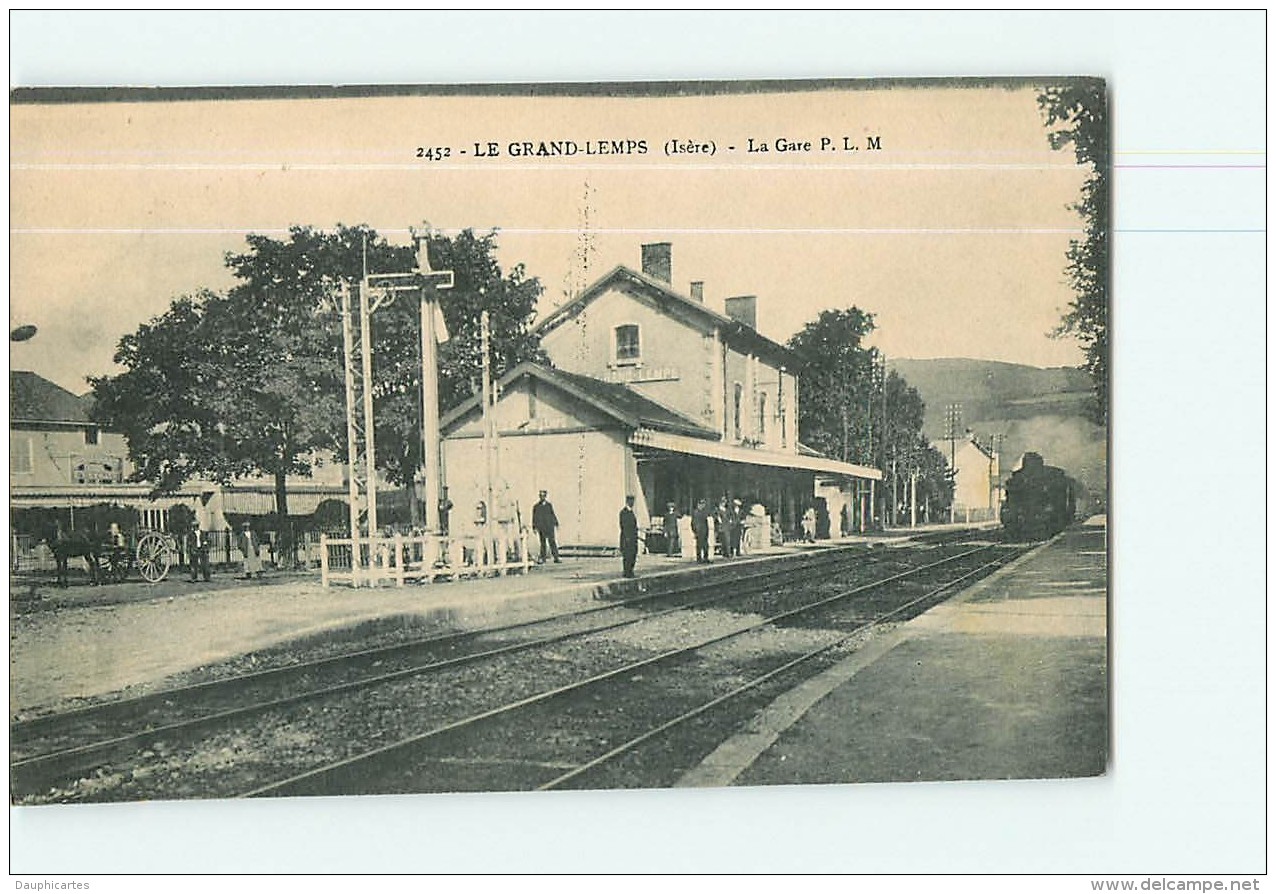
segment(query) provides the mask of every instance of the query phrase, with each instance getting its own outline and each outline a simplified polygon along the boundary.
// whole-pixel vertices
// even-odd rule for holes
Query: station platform
[[[306,638],[327,635],[338,637],[364,623],[390,624],[398,620],[459,630],[539,618],[598,600],[680,587],[700,577],[737,574],[751,563],[798,559],[814,551],[871,540],[900,542],[932,530],[918,528],[810,544],[786,544],[752,555],[700,565],[690,560],[646,553],[639,557],[637,579],[622,579],[620,557],[563,557],[560,564],[533,565],[529,572],[398,586],[388,581],[375,588],[321,587],[317,574],[268,572],[264,578],[244,581],[231,571],[214,572],[211,582],[190,583],[178,569],[157,585],[135,582],[56,589],[50,576],[10,580],[10,717],[16,719],[118,692],[142,694],[177,674]]]
[[[1106,520],[1097,516],[1049,541],[947,602],[873,640],[852,657],[776,700],[749,725],[681,778],[679,786],[750,785],[1084,777],[1104,774],[1109,751],[1106,567]]]
[[[622,579],[619,558],[563,558],[561,564],[534,565],[528,573],[397,587],[387,583],[375,588],[321,587],[317,574],[269,574],[262,580],[245,581],[230,572],[214,573],[211,583],[190,583],[179,573],[158,584],[129,583],[57,590],[50,582],[11,581],[10,628],[10,717],[16,719],[116,693],[140,694],[163,685],[168,677],[311,637],[340,637],[366,623],[436,623],[441,628],[460,630],[533,619],[594,602],[684,586],[699,578],[738,575],[757,563],[798,560],[831,547],[870,543],[890,544],[964,527],[932,526],[853,536],[813,544],[791,543],[756,554],[700,565],[688,560],[648,554],[639,557],[637,579]]]

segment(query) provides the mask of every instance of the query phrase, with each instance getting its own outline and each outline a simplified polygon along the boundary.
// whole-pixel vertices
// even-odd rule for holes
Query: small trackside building
[[[964,522],[996,520],[999,516],[1001,493],[999,454],[989,446],[980,443],[971,433],[960,438],[933,442],[932,446],[948,460],[953,474],[953,499],[951,511],[953,520]]]
[[[804,509],[813,506],[837,519],[843,504],[852,505],[881,471],[823,457],[798,444],[799,359],[792,351],[757,332],[755,296],[728,297],[725,316],[704,305],[702,283],[693,283],[687,296],[671,287],[670,244],[643,245],[643,272],[618,266],[543,320],[538,329],[550,366],[525,363],[508,372],[497,384],[490,436],[484,439],[481,401],[472,398],[443,417],[445,480],[453,504],[452,527],[473,522],[478,503],[485,500],[489,464],[492,470],[494,511],[498,517],[530,523],[530,508],[540,490],[546,490],[560,520],[559,543],[586,546],[616,545],[617,515],[626,495],[634,495],[640,524],[657,525],[669,502],[688,515],[698,499],[738,498],[747,505],[760,502],[786,533],[796,532]]]

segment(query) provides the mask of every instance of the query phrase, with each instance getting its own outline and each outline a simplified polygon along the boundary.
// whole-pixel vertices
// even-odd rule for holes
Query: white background
[[[1222,152],[1265,151],[1265,12],[1243,13],[202,13],[10,13],[10,86],[331,84],[914,76],[1099,75],[1111,82],[1116,153],[1112,521],[1113,763],[1108,777],[1093,780],[521,795],[445,796],[36,808],[10,811],[11,871],[30,874],[148,872],[717,872],[1258,874],[1266,870],[1265,321],[1265,171],[1130,168],[1172,150],[1183,164],[1265,164],[1265,155],[1229,156]]]

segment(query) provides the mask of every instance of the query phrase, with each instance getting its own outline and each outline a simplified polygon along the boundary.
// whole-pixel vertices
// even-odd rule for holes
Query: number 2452
[[[451,147],[416,147],[415,157],[431,160],[442,160],[451,157]]]

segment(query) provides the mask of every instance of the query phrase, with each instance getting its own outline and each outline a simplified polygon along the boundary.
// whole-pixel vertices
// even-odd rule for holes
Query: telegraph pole
[[[417,241],[417,273],[418,277],[422,368],[421,382],[422,400],[422,462],[424,517],[427,530],[440,531],[438,506],[442,491],[443,471],[439,417],[438,361],[437,363],[438,329],[436,324],[440,311],[435,295],[436,290],[452,289],[454,282],[453,271],[432,272],[428,257],[426,237]]]
[[[885,424],[885,391],[884,387],[885,359],[881,352],[873,347],[870,359],[871,363],[868,404],[868,419],[869,465],[880,468],[878,452],[874,443],[872,428],[874,394],[880,387],[883,397],[883,424],[881,432],[881,438],[883,449],[880,463],[884,466]],[[869,518],[871,524],[876,525],[877,514],[875,480],[870,478],[870,492],[869,499],[870,507]]]
[[[888,410],[887,382],[888,378],[886,356],[881,352],[880,357],[880,376],[882,392],[882,433],[881,437],[882,445],[881,457],[882,465],[886,466],[889,458],[889,464],[891,479],[891,502],[888,513],[883,513],[883,525],[885,526],[888,515],[892,527],[898,522],[896,516],[898,501],[898,493],[896,477],[896,464],[894,440],[891,436],[891,430],[889,425]]]
[[[480,316],[482,363],[482,416],[485,463],[485,484],[486,518],[490,529],[495,517],[494,494],[495,486],[496,434],[493,410],[493,390],[491,378],[490,349],[490,326],[488,310],[483,310]]]
[[[365,516],[370,536],[375,534],[377,528],[372,366],[373,345],[370,319],[375,311],[393,301],[398,292],[414,292],[420,303],[421,340],[422,440],[422,469],[426,524],[431,531],[438,528],[437,505],[442,472],[441,439],[439,430],[437,353],[439,312],[435,292],[453,288],[453,271],[432,271],[428,259],[426,238],[414,236],[416,245],[416,270],[404,273],[375,274],[367,272],[365,247],[365,270],[358,292],[359,318],[356,330],[349,287],[342,285],[345,343],[349,454],[351,462],[351,535],[357,537],[360,515]],[[356,486],[355,457],[361,458],[364,464]],[[362,411],[362,426],[358,421],[360,403]]]
[[[1001,447],[1006,435],[999,433],[995,433],[990,436],[989,481],[989,491],[991,518],[999,521],[1000,505],[1000,460]]]
[[[952,494],[950,500],[950,524],[955,522],[955,518],[957,471],[955,464],[955,448],[957,433],[961,423],[962,403],[950,403],[946,410],[946,435],[950,443],[950,461],[949,474],[952,485]]]
[[[911,470],[910,481],[911,488],[910,511],[910,527],[916,527],[917,505],[917,488],[918,472],[915,468]]]

